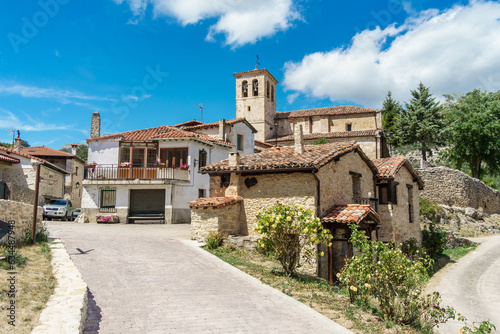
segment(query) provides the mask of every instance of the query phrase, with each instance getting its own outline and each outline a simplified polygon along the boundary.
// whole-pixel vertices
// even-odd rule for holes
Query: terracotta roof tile
[[[221,208],[226,206],[235,204],[240,202],[244,199],[240,196],[228,196],[224,197],[201,198],[198,199],[190,202],[189,201],[189,206],[192,208],[204,208],[208,207]]]
[[[177,138],[196,139],[211,143],[227,146],[234,146],[231,143],[219,140],[209,136],[185,130],[170,126],[164,125],[157,127],[131,131],[92,138],[87,139],[87,142],[116,138],[120,138],[125,141],[151,141],[155,139],[172,138]]]
[[[205,124],[202,122],[194,119],[189,121],[183,122],[172,126],[177,127],[181,127],[192,126],[196,125]]]
[[[314,168],[318,168],[337,158],[349,152],[356,150],[364,155],[355,141],[348,142],[339,142],[321,145],[305,145],[303,154],[295,153],[293,146],[287,147],[276,147],[267,149],[257,153],[245,155],[240,157],[240,164],[236,167],[232,166],[228,166],[228,159],[201,168],[201,172],[220,171],[253,170],[270,170],[279,169],[302,168],[310,169]],[[371,162],[366,158],[369,164]]]
[[[46,160],[27,154],[21,152],[21,153],[11,149],[3,148],[5,147],[0,147],[0,151],[2,151],[5,153],[9,154],[13,154],[21,156],[27,158],[32,159],[45,163],[46,161]]]
[[[327,138],[325,139],[334,138],[344,138],[348,139],[350,138],[365,137],[369,137],[376,136],[380,130],[366,130],[362,131],[348,131],[338,132],[320,133],[304,134],[304,140],[313,140],[321,138]],[[294,135],[289,135],[280,137],[268,139],[267,142],[270,143],[277,141],[279,142],[294,141]]]
[[[36,156],[49,156],[68,157],[72,158],[76,157],[76,156],[72,154],[47,147],[43,146],[39,146],[35,147],[23,147],[22,149],[22,153],[23,153]]]
[[[276,118],[289,118],[308,117],[312,116],[335,115],[357,114],[368,113],[373,113],[380,112],[380,110],[371,108],[360,107],[356,106],[337,106],[333,107],[329,107],[310,109],[291,111],[285,112],[279,112],[276,114]],[[288,113],[288,115],[285,114]]]
[[[426,185],[418,173],[413,167],[409,161],[404,157],[390,157],[386,158],[377,159],[373,160],[373,163],[377,169],[376,177],[380,179],[394,179],[401,168],[405,166],[415,179],[415,180],[419,185],[420,190]]]
[[[2,154],[0,154],[0,161],[2,161],[12,163],[19,163],[20,161],[19,159],[9,156]]]
[[[264,148],[269,148],[274,147],[274,145],[266,143],[262,141],[256,140],[254,140],[256,146],[260,146]]]
[[[219,126],[219,122],[214,122],[210,123],[205,123],[191,126],[187,126],[182,128],[183,130],[192,131],[201,130],[199,129],[218,128]],[[226,120],[225,123],[229,125],[233,125],[237,123],[244,122],[251,128],[254,133],[258,132],[257,131],[245,118],[241,117],[239,118],[232,119],[230,120]]]
[[[344,224],[352,223],[359,224],[366,218],[370,215],[370,218],[376,223],[380,223],[381,221],[380,217],[374,210],[370,205],[354,204],[336,204],[321,220],[321,222],[326,223],[346,223]]]

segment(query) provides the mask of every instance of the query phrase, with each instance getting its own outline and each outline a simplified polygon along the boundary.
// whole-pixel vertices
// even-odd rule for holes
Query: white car
[[[71,201],[62,199],[52,199],[43,205],[43,220],[50,220],[54,218],[60,218],[61,221],[72,220],[73,218],[73,213],[74,209],[72,205]]]

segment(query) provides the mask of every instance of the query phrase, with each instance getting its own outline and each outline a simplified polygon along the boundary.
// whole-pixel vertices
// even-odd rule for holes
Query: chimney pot
[[[21,152],[22,148],[21,144],[21,140],[18,136],[16,139],[15,137],[14,147],[14,151],[18,152],[19,153]]]
[[[222,141],[226,141],[225,134],[225,119],[220,119],[219,122],[219,139]]]
[[[97,111],[93,113],[91,120],[91,124],[90,137],[93,138],[100,137],[100,129],[101,121],[99,111],[98,113]]]
[[[240,162],[240,156],[238,152],[232,152],[230,153],[229,154],[228,166],[230,167],[235,167],[239,166]]]

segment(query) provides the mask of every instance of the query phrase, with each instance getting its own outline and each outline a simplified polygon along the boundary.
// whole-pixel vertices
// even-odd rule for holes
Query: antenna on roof
[[[196,104],[196,106],[200,108],[201,114],[201,122],[203,122],[203,105],[201,104]]]
[[[12,126],[6,129],[7,130],[12,134],[12,143],[13,145],[15,141],[15,137],[16,129],[13,127],[15,126]]]
[[[259,59],[259,55],[256,55],[256,61],[255,70],[259,69],[258,68],[258,65],[260,65]]]

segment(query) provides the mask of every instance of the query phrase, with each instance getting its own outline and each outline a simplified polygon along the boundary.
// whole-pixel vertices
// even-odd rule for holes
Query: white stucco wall
[[[105,164],[118,164],[119,146],[119,140],[101,140],[99,141],[92,141],[88,143],[88,157],[87,162],[90,163],[95,162],[102,165]]]

